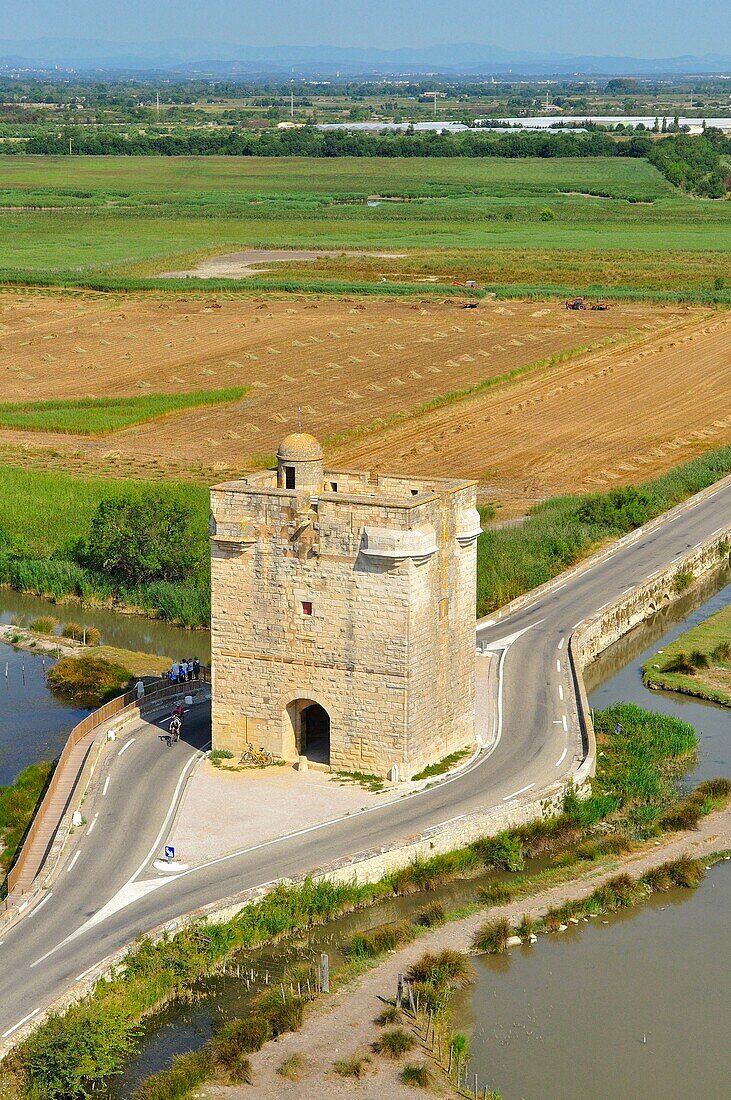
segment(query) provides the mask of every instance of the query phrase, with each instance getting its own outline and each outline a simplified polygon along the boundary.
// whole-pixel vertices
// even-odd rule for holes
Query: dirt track
[[[237,405],[189,411],[182,417],[136,427],[96,440],[53,434],[0,430],[0,446],[11,461],[21,447],[24,464],[48,462],[51,447],[54,466],[83,472],[211,475],[248,468],[256,456],[273,454],[279,439],[296,425],[299,405],[305,426],[328,442],[328,457],[337,463],[471,476],[483,481],[515,511],[551,492],[639,480],[731,437],[731,360],[727,352],[730,316],[677,307],[617,306],[606,313],[567,312],[560,303],[483,301],[477,309],[463,309],[460,301],[245,299],[180,299],[34,296],[6,293],[0,300],[0,375],[4,400],[120,395],[251,385],[249,395]],[[619,346],[572,360],[414,418],[413,411],[441,395],[462,390],[561,353],[609,339]]]

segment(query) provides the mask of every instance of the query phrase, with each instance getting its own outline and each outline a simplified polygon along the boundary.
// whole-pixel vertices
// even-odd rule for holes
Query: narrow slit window
[[[313,612],[313,605],[311,601],[302,601],[301,605],[302,611],[303,616],[312,616]]]
[[[285,467],[285,487],[288,489],[296,489],[295,476],[295,471],[294,467]]]
[[[330,481],[330,488],[333,493],[336,493],[338,490],[338,484],[336,481],[332,481],[331,483]]]

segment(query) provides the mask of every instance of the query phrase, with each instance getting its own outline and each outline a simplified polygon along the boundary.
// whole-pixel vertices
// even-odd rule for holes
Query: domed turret
[[[279,445],[277,453],[278,472],[277,483],[279,488],[320,492],[323,486],[323,453],[321,445],[315,437],[308,433],[298,431],[285,437]]]

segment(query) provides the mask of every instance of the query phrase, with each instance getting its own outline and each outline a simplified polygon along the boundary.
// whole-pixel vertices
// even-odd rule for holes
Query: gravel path
[[[255,1080],[254,1086],[206,1086],[195,1095],[208,1100],[245,1100],[246,1096],[264,1100],[310,1097],[326,1100],[346,1096],[355,1100],[400,1100],[417,1095],[417,1091],[399,1082],[399,1066],[387,1063],[376,1054],[366,1076],[362,1080],[342,1079],[332,1072],[333,1063],[357,1052],[368,1052],[380,1029],[373,1023],[385,1000],[393,996],[398,972],[403,972],[426,951],[449,947],[467,952],[476,928],[484,921],[487,909],[477,914],[435,930],[388,957],[362,977],[357,986],[340,991],[309,1014],[301,1031],[273,1041],[251,1059]],[[490,910],[490,916],[506,915],[515,924],[523,913],[540,916],[549,906],[586,895],[622,869],[636,877],[658,864],[683,855],[697,857],[731,847],[731,806],[702,820],[699,830],[675,834],[663,841],[654,841],[608,868],[590,870],[579,879],[547,890],[529,899]],[[278,1066],[294,1054],[300,1054],[305,1062],[298,1082],[288,1081],[277,1073]],[[440,1095],[455,1095],[442,1085]]]

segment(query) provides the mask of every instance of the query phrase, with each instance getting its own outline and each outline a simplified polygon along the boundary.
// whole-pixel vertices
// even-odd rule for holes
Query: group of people
[[[198,678],[200,674],[201,666],[199,659],[191,659],[174,661],[167,675],[170,683],[178,684]]]

